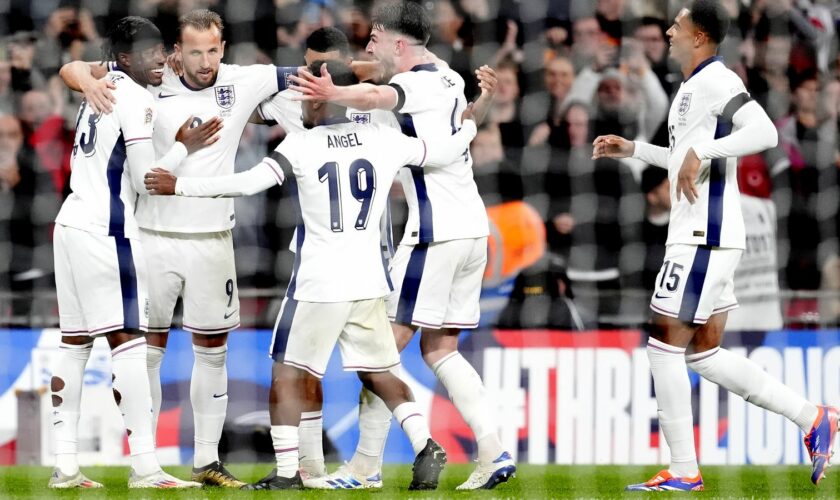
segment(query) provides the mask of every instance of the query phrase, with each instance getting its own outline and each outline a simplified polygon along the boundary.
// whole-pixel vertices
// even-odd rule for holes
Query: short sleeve
[[[119,103],[126,103],[122,106],[118,105],[120,125],[126,146],[142,142],[151,142],[156,114],[153,97],[148,92],[138,87],[138,92],[124,92],[122,98],[117,97]]]
[[[724,77],[719,79],[711,85],[707,86],[708,92],[707,103],[712,115],[718,117],[722,116],[729,121],[741,106],[751,100],[750,96],[740,78],[728,69]]]
[[[240,67],[240,70],[246,68],[250,73],[247,78],[248,83],[251,89],[252,95],[261,101],[287,88],[290,82],[289,75],[296,75],[298,67],[282,67],[271,65],[252,65]]]
[[[425,76],[419,72],[410,71],[394,75],[388,84],[397,92],[397,104],[393,110],[405,114],[412,114],[421,112],[432,108],[437,100],[434,87],[429,85],[429,81]]]
[[[390,159],[399,158],[398,164],[400,168],[405,165],[418,166],[423,166],[427,157],[427,147],[424,140],[407,136],[390,127],[382,126],[377,134],[382,138],[383,144],[387,145],[383,150],[388,152],[387,155]]]
[[[288,133],[299,132],[305,130],[302,124],[301,115],[302,111],[300,102],[292,100],[287,92],[281,92],[263,101],[258,108],[258,112],[263,120],[269,125],[279,125]]]

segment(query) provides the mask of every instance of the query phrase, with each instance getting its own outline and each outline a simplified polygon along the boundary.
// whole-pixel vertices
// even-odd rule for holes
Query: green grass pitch
[[[358,491],[244,492],[213,488],[187,491],[127,490],[127,467],[87,467],[83,470],[89,477],[105,484],[105,490],[88,490],[54,491],[46,488],[51,469],[44,467],[0,467],[0,498],[200,498],[266,498],[280,494],[292,498],[321,498],[328,496],[372,497],[382,500],[397,498],[524,498],[632,498],[651,494],[622,494],[624,484],[646,480],[660,469],[655,466],[542,466],[520,465],[516,479],[491,491],[465,492],[455,491],[455,487],[466,478],[472,469],[472,464],[447,465],[438,490],[433,492],[411,492],[407,490],[411,474],[410,465],[386,466],[384,472],[385,487],[380,491]],[[840,471],[829,469],[828,476],[817,489],[809,481],[810,469],[804,466],[750,466],[712,467],[703,467],[706,492],[698,495],[708,498],[840,498]],[[244,480],[255,481],[269,470],[269,464],[233,465],[228,468]],[[190,467],[166,467],[167,471],[181,478],[188,478]]]

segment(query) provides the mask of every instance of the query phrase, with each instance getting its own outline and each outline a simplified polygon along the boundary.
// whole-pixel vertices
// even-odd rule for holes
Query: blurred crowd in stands
[[[644,303],[622,304],[627,293],[651,290],[662,262],[670,202],[666,172],[633,160],[591,159],[591,139],[609,133],[668,146],[667,112],[683,76],[668,60],[667,28],[684,2],[672,0],[431,0],[420,2],[431,12],[435,30],[428,48],[465,78],[468,99],[478,91],[472,70],[485,63],[496,68],[499,80],[496,106],[471,146],[476,180],[488,208],[509,201],[523,201],[535,209],[545,224],[547,255],[539,265],[548,270],[556,298],[577,294],[596,298],[588,307],[593,323],[610,324],[632,307],[636,316],[644,314]],[[81,96],[65,89],[57,74],[62,64],[75,59],[98,61],[101,39],[115,19],[130,14],[148,17],[160,27],[169,46],[174,43],[178,15],[204,6],[220,13],[225,21],[226,63],[295,65],[303,61],[302,41],[318,26],[337,26],[346,33],[359,59],[364,59],[373,0],[4,0],[0,8],[0,292],[17,292],[18,301],[4,300],[0,317],[27,315],[27,292],[52,288],[52,221],[68,188],[74,122]],[[840,60],[836,35],[840,10],[836,0],[721,0],[733,19],[720,55],[743,78],[748,89],[779,127],[779,147],[759,156],[743,158],[742,183],[752,196],[769,199],[776,205],[778,282],[784,290],[840,289],[838,112],[840,108]],[[293,227],[293,215],[281,189],[274,188],[263,195],[237,201],[237,225],[234,233],[240,288],[282,288],[289,278],[292,255],[286,251]],[[284,138],[282,129],[250,124],[242,137],[236,170],[247,169]],[[394,225],[398,236],[406,210],[395,203]],[[822,323],[835,323],[838,312],[823,313]]]

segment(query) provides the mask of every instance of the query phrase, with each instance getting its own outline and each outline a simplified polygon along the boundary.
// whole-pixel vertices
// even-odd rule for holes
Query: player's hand
[[[173,52],[167,56],[166,61],[166,65],[170,67],[173,71],[173,72],[179,76],[183,76],[183,67],[181,59],[177,52]]]
[[[112,82],[107,80],[97,80],[92,77],[87,81],[83,82],[80,87],[88,104],[95,113],[101,113],[108,114],[113,111],[113,105],[117,102],[111,90],[116,89],[116,85]]]
[[[635,147],[634,142],[615,135],[607,135],[603,136],[598,136],[593,142],[593,150],[592,159],[607,158],[621,158],[630,157],[634,153]]]
[[[306,69],[299,70],[298,75],[290,75],[290,79],[294,84],[288,88],[300,92],[301,96],[296,96],[292,99],[302,101],[306,100],[329,101],[336,94],[336,87],[333,82],[330,74],[325,64],[323,64],[320,71],[321,75],[317,76],[313,74]]]
[[[683,193],[690,204],[694,204],[699,195],[699,191],[695,184],[701,163],[692,147],[687,152],[678,174],[677,181],[676,195],[678,202],[681,198]]]
[[[475,71],[476,76],[478,81],[478,85],[481,90],[481,94],[493,98],[495,95],[497,88],[497,79],[495,70],[487,65],[483,65]]]
[[[144,179],[145,186],[150,195],[174,195],[177,178],[167,170],[160,168],[153,168],[152,171],[145,174]]]
[[[222,119],[218,117],[214,117],[193,127],[194,117],[190,116],[182,125],[176,134],[176,141],[183,143],[189,154],[213,144],[219,140],[219,133],[223,127]]]

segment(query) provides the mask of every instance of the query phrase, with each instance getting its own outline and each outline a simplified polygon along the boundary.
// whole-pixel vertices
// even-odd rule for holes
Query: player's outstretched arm
[[[468,148],[470,143],[477,133],[477,127],[473,120],[468,118],[463,122],[460,130],[456,133],[443,139],[434,141],[434,143],[426,143],[427,150],[426,153],[427,157],[423,166],[445,166],[452,165],[462,157]]]
[[[396,90],[387,85],[376,85],[365,83],[347,86],[335,86],[325,64],[321,68],[321,75],[317,76],[304,69],[299,70],[297,76],[289,75],[293,83],[289,88],[298,91],[301,95],[294,97],[295,100],[324,101],[329,101],[364,111],[374,109],[392,110],[397,106],[398,98]]]
[[[62,66],[59,73],[66,86],[72,90],[83,93],[88,103],[95,112],[108,114],[113,110],[113,106],[116,102],[112,92],[116,87],[112,81],[101,80],[108,72],[108,63],[73,61]]]
[[[635,150],[635,146],[634,142],[615,135],[597,136],[593,142],[593,150],[592,159],[607,158],[624,158],[632,156]]]
[[[177,177],[165,169],[155,168],[145,174],[145,187],[151,195],[175,195],[191,197],[206,197],[215,198],[248,196],[265,190],[276,184],[281,184],[282,180],[265,160],[246,171],[230,175],[211,177]]]

